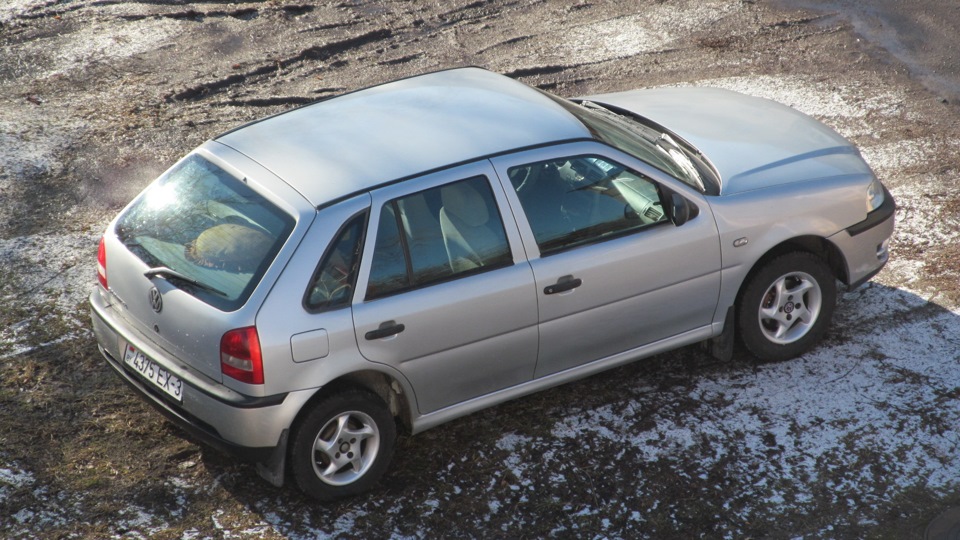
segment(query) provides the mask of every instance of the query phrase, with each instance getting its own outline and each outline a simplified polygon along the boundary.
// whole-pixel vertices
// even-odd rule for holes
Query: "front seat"
[[[542,247],[550,242],[567,235],[571,232],[570,224],[565,218],[563,206],[569,187],[562,178],[557,167],[552,163],[529,165],[526,177],[520,182],[511,179],[531,229],[538,244]]]
[[[451,268],[457,273],[488,265],[502,263],[509,254],[509,250],[503,229],[496,216],[491,216],[491,207],[493,202],[484,197],[467,181],[461,181],[441,188],[442,207],[440,213],[441,231]]]

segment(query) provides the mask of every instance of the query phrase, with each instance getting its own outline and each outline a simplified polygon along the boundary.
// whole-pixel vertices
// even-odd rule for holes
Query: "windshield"
[[[293,228],[294,219],[271,204],[244,183],[199,155],[193,155],[184,160],[151,185],[120,219],[115,227],[118,237],[128,249],[150,267],[146,275],[165,279],[179,288],[220,309],[234,310],[244,303]]]
[[[629,115],[621,114],[606,107],[587,101],[578,104],[547,94],[575,116],[587,127],[596,138],[647,163],[703,192],[709,191],[716,183],[715,176],[708,165],[698,152],[675,140],[670,134],[651,125],[641,122]]]

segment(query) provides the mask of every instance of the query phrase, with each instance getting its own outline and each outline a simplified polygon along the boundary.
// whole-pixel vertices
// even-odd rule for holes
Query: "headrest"
[[[456,217],[470,227],[475,227],[483,225],[490,219],[486,201],[476,190],[465,181],[442,187],[441,192],[441,199],[443,207],[448,217]]]

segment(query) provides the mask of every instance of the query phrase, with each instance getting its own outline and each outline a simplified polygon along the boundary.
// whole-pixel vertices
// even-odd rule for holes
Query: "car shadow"
[[[204,464],[235,499],[282,535],[412,535],[428,530],[438,534],[468,534],[492,523],[512,529],[540,514],[548,522],[579,523],[561,508],[589,506],[602,514],[606,505],[629,499],[645,515],[659,515],[652,498],[687,497],[682,490],[647,483],[638,488],[634,475],[647,475],[653,481],[695,488],[700,481],[679,472],[699,470],[717,454],[730,456],[720,468],[704,471],[705,477],[734,470],[772,469],[794,482],[790,469],[781,470],[782,463],[803,462],[816,450],[821,461],[844,460],[860,436],[879,467],[892,476],[874,480],[893,490],[911,475],[931,471],[890,467],[922,435],[905,430],[912,407],[917,412],[915,422],[960,439],[956,388],[960,385],[960,315],[909,291],[872,283],[840,296],[832,328],[820,346],[799,358],[775,363],[758,363],[739,348],[731,362],[718,362],[698,345],[682,348],[488,409],[399,441],[393,465],[379,485],[369,494],[331,503],[317,503],[302,495],[291,482],[279,491],[257,478],[251,466],[241,470],[204,450]],[[795,443],[774,445],[757,456],[742,449],[744,436],[770,440],[783,436],[779,422],[802,422],[803,414],[818,419],[819,425],[835,425],[837,447],[809,448],[800,434]],[[801,415],[768,418],[755,427],[743,427],[744,410],[761,410],[785,395]],[[904,439],[889,443],[889,455],[875,446],[867,434],[888,410],[896,410],[901,422],[886,428]],[[731,477],[716,498],[718,505],[738,499],[750,478]],[[818,492],[824,479],[804,472],[787,491]],[[572,465],[601,473],[591,481],[572,481]],[[703,439],[706,446],[684,446],[675,439],[681,429],[687,438]],[[861,393],[856,407],[840,407],[850,392]],[[530,485],[549,502],[536,503],[526,494]],[[615,520],[621,527],[616,535],[629,534],[631,524]],[[957,472],[958,460],[947,461],[945,473]],[[531,529],[533,537],[549,533],[550,527]],[[616,464],[616,472],[605,476],[606,464]],[[745,514],[761,522],[774,516]],[[510,504],[510,513],[491,509]]]

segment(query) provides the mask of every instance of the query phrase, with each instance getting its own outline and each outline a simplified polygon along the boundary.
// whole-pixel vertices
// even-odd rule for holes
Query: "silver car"
[[[340,96],[241,127],[208,141],[173,166],[124,209],[103,235],[98,255],[98,285],[89,298],[100,351],[119,376],[159,410],[202,440],[258,463],[259,474],[278,487],[289,474],[306,493],[325,501],[370,489],[389,465],[399,428],[413,434],[489,406],[681,346],[703,341],[717,358],[730,358],[736,337],[750,354],[767,361],[795,357],[815,346],[827,330],[837,299],[837,282],[855,288],[883,268],[894,223],[894,202],[853,145],[828,127],[783,105],[723,90],[696,88],[642,90],[564,100],[476,67],[422,75]]]

